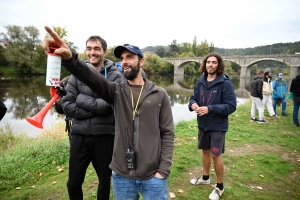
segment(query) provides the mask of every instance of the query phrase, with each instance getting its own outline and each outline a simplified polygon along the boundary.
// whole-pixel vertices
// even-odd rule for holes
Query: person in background
[[[190,99],[188,106],[189,110],[197,113],[198,129],[198,149],[202,149],[203,175],[202,177],[191,179],[190,183],[194,185],[203,184],[210,184],[210,171],[211,161],[213,160],[214,164],[214,168],[217,178],[217,183],[213,191],[209,196],[209,200],[218,200],[224,192],[223,177],[224,171],[224,167],[221,155],[225,149],[225,136],[229,126],[228,115],[232,114],[236,109],[236,105],[237,103],[233,85],[224,73],[225,67],[222,57],[215,53],[210,53],[204,58],[200,67],[200,71],[202,72],[203,76],[199,79],[194,88],[194,92]]]
[[[159,87],[149,80],[142,77],[142,68],[145,62],[145,59],[139,47],[132,45],[123,45],[117,46],[114,50],[114,55],[120,59],[126,81],[120,83],[110,82],[106,79],[94,69],[86,65],[86,63],[80,59],[76,53],[71,51],[63,40],[54,32],[47,25],[45,28],[52,38],[45,38],[43,45],[44,51],[49,52],[49,47],[56,47],[55,53],[62,55],[62,65],[74,76],[85,84],[104,100],[112,106],[114,112],[116,133],[112,161],[109,166],[112,170],[112,178],[114,197],[117,200],[139,199],[140,192],[145,200],[151,200],[155,199],[168,200],[168,195],[167,178],[170,174],[174,144],[174,125],[170,100],[168,95],[165,89]]]
[[[69,176],[67,184],[69,196],[71,200],[76,199],[83,199],[82,185],[85,177],[87,167],[92,163],[99,179],[97,195],[98,200],[110,200],[110,185],[111,171],[109,167],[112,158],[115,130],[115,122],[112,107],[96,94],[86,85],[71,74],[65,87],[66,95],[62,98],[61,102],[65,115],[72,119],[70,145],[69,172]],[[113,65],[113,62],[105,58],[107,51],[107,44],[105,40],[99,36],[90,36],[86,42],[86,54],[88,58],[88,65],[96,71],[100,75],[111,82],[120,82],[124,81],[122,73]]]
[[[0,103],[0,122],[6,113],[7,109],[5,105],[1,100]]]
[[[274,101],[273,103],[273,107],[275,114],[276,112],[276,108],[277,104],[279,107],[282,103],[282,116],[287,116],[286,109],[286,96],[288,88],[287,82],[284,80],[283,79],[283,73],[278,73],[278,78],[277,78],[272,82],[273,90],[272,97]]]
[[[297,75],[292,81],[290,88],[290,92],[293,93],[293,100],[294,104],[293,109],[293,120],[294,126],[295,126],[299,127],[298,112],[299,112],[300,100],[300,75]]]
[[[251,84],[251,89],[250,94],[252,102],[251,113],[251,117],[250,121],[253,122],[257,122],[262,124],[266,124],[267,123],[264,119],[264,113],[263,98],[262,89],[263,83],[262,79],[264,75],[264,71],[259,71],[255,77],[254,78]],[[257,109],[259,114],[259,118],[257,120],[255,116],[256,110]]]
[[[279,117],[275,112],[272,103],[272,98],[273,88],[271,79],[272,77],[272,73],[270,68],[266,68],[264,72],[263,83],[263,105],[266,106],[266,107],[268,111],[270,116],[273,117]]]

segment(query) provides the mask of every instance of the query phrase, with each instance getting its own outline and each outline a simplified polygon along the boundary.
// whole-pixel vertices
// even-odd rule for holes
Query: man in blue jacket
[[[278,105],[282,104],[282,114],[283,116],[287,116],[286,109],[286,95],[288,88],[287,82],[284,80],[283,79],[283,73],[278,73],[278,78],[274,81],[272,83],[273,87],[273,91],[272,95],[273,101],[274,99],[273,106],[274,111],[276,114],[276,105]]]
[[[209,199],[216,200],[220,198],[224,191],[223,178],[223,162],[221,156],[225,148],[225,135],[228,129],[228,115],[232,113],[236,110],[236,96],[234,92],[234,88],[228,77],[224,74],[225,66],[222,57],[215,53],[209,53],[204,59],[200,67],[200,70],[203,74],[196,84],[194,90],[194,94],[190,97],[190,102],[188,106],[190,111],[194,111],[197,113],[198,129],[198,149],[202,149],[203,157],[202,159],[203,163],[203,176],[199,178],[191,179],[190,183],[194,185],[203,184],[210,184],[210,179],[209,177],[211,161],[214,160],[214,167],[217,178],[217,185],[209,196]]]

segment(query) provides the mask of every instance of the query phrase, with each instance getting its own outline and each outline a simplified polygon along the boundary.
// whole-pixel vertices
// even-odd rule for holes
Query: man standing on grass
[[[268,111],[270,116],[273,117],[279,118],[279,117],[275,112],[272,103],[272,99],[273,87],[271,79],[272,79],[272,73],[270,68],[266,68],[264,72],[263,83],[263,105],[266,106],[266,107]]]
[[[263,96],[262,91],[263,83],[262,79],[264,75],[264,71],[259,71],[255,77],[254,78],[251,84],[251,90],[250,94],[252,102],[251,113],[251,117],[250,121],[252,122],[256,122],[264,124],[267,123],[264,119],[264,111],[263,100]],[[256,109],[258,109],[259,117],[258,121],[255,117]]]
[[[84,181],[87,168],[91,162],[98,177],[99,181],[97,193],[97,200],[109,200],[110,196],[111,175],[112,171],[109,167],[112,157],[114,144],[115,126],[114,116],[112,107],[92,91],[89,87],[72,75],[71,74],[65,89],[67,93],[62,99],[62,105],[64,112],[67,116],[72,118],[70,147],[69,170],[69,175],[67,184],[69,196],[71,200],[83,199],[82,185]],[[97,35],[89,37],[86,42],[86,53],[89,62],[89,66],[102,75],[110,82],[120,82],[124,81],[123,76],[119,70],[113,64],[113,62],[105,58],[107,51],[107,44],[105,40]]]
[[[282,116],[287,116],[286,109],[286,95],[288,88],[287,82],[284,80],[283,79],[283,73],[278,73],[278,78],[276,79],[272,82],[273,86],[273,91],[272,96],[274,101],[273,103],[273,107],[275,114],[276,112],[276,108],[277,104],[279,107],[281,103],[282,107]]]
[[[198,129],[198,149],[202,149],[203,157],[202,156],[203,166],[203,176],[195,179],[191,179],[190,183],[194,185],[203,184],[210,184],[210,167],[213,159],[217,179],[217,183],[213,191],[209,196],[209,200],[218,200],[224,192],[223,177],[223,162],[221,156],[225,149],[225,135],[228,130],[228,115],[232,113],[236,110],[236,96],[234,92],[234,88],[228,77],[224,75],[225,67],[222,57],[215,53],[210,53],[203,59],[200,69],[203,75],[196,84],[194,89],[194,93],[191,97],[188,107],[190,111],[194,111],[197,113]]]
[[[294,126],[299,127],[298,112],[299,112],[300,100],[300,75],[297,75],[292,81],[290,88],[290,92],[293,93],[293,100],[294,104],[293,111],[293,120]]]

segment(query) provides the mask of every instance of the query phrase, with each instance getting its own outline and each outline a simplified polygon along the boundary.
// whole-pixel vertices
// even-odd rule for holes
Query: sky
[[[224,48],[244,48],[300,41],[300,0],[177,0],[81,0],[74,0],[70,1],[62,0],[1,0],[0,9],[0,32],[6,33],[4,26],[10,25],[27,26],[34,26],[40,30],[40,39],[44,38],[46,34],[44,26],[60,26],[65,28],[68,32],[67,40],[75,43],[80,52],[84,52],[86,39],[92,35],[98,35],[105,39],[109,47],[115,46],[127,43],[144,48],[148,46],[170,45],[174,39],[179,44],[185,42],[192,43],[195,36],[199,45],[204,39],[209,43],[213,43],[215,47]]]

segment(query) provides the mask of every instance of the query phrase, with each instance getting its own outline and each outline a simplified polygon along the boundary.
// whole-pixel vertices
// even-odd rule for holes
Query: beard
[[[128,80],[134,80],[137,76],[140,70],[140,65],[139,63],[135,66],[130,66],[129,64],[130,69],[131,68],[130,72],[124,72],[124,77]]]

